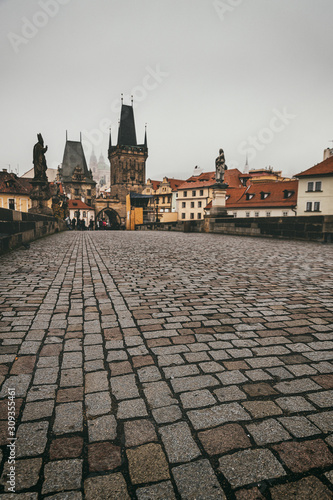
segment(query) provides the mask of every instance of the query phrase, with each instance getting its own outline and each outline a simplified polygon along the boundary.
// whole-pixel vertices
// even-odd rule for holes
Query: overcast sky
[[[1,49],[1,135],[0,168],[19,168],[20,175],[32,167],[32,150],[40,131],[49,149],[46,156],[49,167],[55,168],[62,162],[66,130],[70,140],[79,140],[81,130],[88,163],[93,143],[96,155],[107,157],[108,129],[111,123],[113,144],[116,140],[120,105],[120,94],[124,93],[124,103],[129,104],[133,93],[138,142],[143,142],[145,122],[147,125],[149,156],[147,163],[147,178],[160,179],[165,176],[187,179],[196,165],[206,171],[214,170],[219,148],[224,148],[227,166],[243,170],[247,151],[250,168],[274,167],[288,177],[321,161],[324,149],[333,146],[332,91],[333,0],[0,0]]]

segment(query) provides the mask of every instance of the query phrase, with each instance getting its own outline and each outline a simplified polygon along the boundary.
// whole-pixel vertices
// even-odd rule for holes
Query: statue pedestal
[[[229,185],[217,183],[212,186],[213,190],[212,208],[210,210],[210,217],[220,217],[227,216],[226,201],[226,189]]]
[[[51,208],[49,208],[47,203],[49,199],[50,199],[52,195],[50,191],[49,185],[47,181],[37,180],[33,180],[30,182],[33,188],[30,194],[30,197],[32,201],[32,206],[29,210],[29,213],[33,213],[53,216],[53,212]]]
[[[226,188],[229,186],[226,184],[217,183],[212,186],[213,192],[212,206],[210,209],[209,214],[205,215],[204,226],[204,232],[215,232],[217,225],[220,224],[219,219],[233,217],[228,214],[226,207]]]

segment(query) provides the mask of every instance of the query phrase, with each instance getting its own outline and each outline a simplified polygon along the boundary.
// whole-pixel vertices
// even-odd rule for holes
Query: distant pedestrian
[[[68,230],[72,230],[71,224],[71,220],[69,216],[67,216],[65,220]]]
[[[85,219],[82,219],[81,222],[81,230],[84,231],[86,230]]]
[[[72,221],[72,229],[75,230],[76,226],[76,218],[73,218]]]
[[[89,224],[89,230],[92,231],[94,230],[94,221],[91,217]]]

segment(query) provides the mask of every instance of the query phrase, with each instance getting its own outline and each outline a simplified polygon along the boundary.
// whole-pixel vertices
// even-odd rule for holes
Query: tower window
[[[308,184],[307,191],[312,192],[314,189],[314,183],[312,182],[308,182]]]
[[[315,191],[321,191],[322,189],[322,183],[321,181],[317,181],[315,184]]]

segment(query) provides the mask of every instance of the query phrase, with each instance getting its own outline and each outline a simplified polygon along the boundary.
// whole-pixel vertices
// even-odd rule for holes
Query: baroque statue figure
[[[33,152],[34,176],[34,180],[44,181],[47,182],[48,180],[46,173],[47,167],[45,156],[45,154],[48,148],[46,145],[44,148],[44,141],[41,133],[37,134],[38,142],[34,145]]]
[[[216,159],[215,161],[216,171],[215,177],[216,183],[223,184],[224,182],[224,173],[226,169],[227,171],[227,167],[225,164],[225,160],[223,148],[219,150],[219,155]]]

